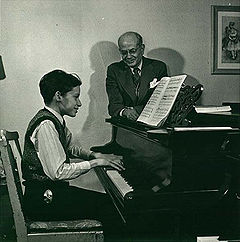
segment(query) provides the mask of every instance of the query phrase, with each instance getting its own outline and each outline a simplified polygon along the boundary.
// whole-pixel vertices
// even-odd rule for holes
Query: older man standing
[[[145,46],[141,35],[135,32],[126,32],[119,37],[118,42],[119,49],[122,59],[120,62],[113,63],[109,66],[107,71],[106,86],[109,102],[108,109],[110,116],[114,117],[118,116],[122,116],[132,120],[136,120],[150,97],[154,89],[150,83],[160,79],[165,76],[167,76],[167,70],[166,65],[164,62],[143,57]]]

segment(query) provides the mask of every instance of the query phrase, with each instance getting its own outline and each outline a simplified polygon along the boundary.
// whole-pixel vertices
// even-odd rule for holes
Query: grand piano
[[[105,153],[112,153],[123,156],[125,170],[121,172],[105,167],[98,167],[94,169],[105,189],[111,198],[125,226],[130,238],[143,241],[181,241],[196,241],[196,236],[219,235],[224,239],[235,238],[239,236],[239,175],[236,171],[239,167],[239,158],[240,114],[222,114],[200,115],[190,111],[188,115],[188,126],[182,125],[177,126],[167,125],[160,129],[153,129],[138,123],[121,118],[111,118],[106,120],[112,127],[112,140],[107,145],[90,148],[94,151]]]

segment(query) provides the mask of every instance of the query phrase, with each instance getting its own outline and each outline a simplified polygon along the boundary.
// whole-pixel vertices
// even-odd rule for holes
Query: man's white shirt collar
[[[45,107],[46,109],[56,116],[62,125],[63,125],[63,117],[57,112],[51,108],[46,106]]]

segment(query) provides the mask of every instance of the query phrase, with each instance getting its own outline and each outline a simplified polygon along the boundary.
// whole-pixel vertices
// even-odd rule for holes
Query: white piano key
[[[124,179],[119,173],[117,170],[107,170],[106,172],[109,177],[114,184],[118,189],[123,197],[129,192],[132,192],[133,190],[133,189]]]

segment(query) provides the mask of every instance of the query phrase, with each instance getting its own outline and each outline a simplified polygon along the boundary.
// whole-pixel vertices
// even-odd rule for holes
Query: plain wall
[[[201,99],[203,104],[220,104],[224,101],[239,101],[239,75],[211,75],[211,5],[239,5],[239,0],[102,0],[26,0],[1,0],[1,12],[0,53],[2,57],[7,78],[0,80],[0,128],[19,131],[22,143],[25,130],[30,119],[43,105],[39,92],[38,83],[43,74],[56,68],[62,69],[68,72],[76,72],[81,78],[83,83],[81,93],[82,108],[75,119],[67,118],[67,123],[77,142],[86,148],[103,144],[110,140],[111,128],[104,121],[107,116],[107,96],[105,90],[105,79],[106,67],[111,63],[120,59],[116,45],[118,37],[124,32],[129,30],[136,31],[142,34],[146,46],[145,56],[156,58],[165,61],[168,66],[170,76],[185,73],[204,86],[204,92]]]

